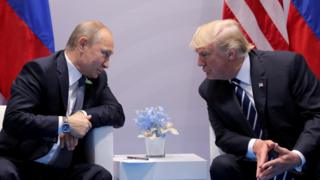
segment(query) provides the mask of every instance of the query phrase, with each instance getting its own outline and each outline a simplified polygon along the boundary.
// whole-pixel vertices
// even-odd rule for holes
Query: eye
[[[106,57],[104,58],[108,58],[112,55],[112,51],[105,50],[101,50],[101,52],[103,55],[104,56]]]
[[[205,58],[211,55],[210,54],[209,52],[199,52],[199,56],[203,58]]]

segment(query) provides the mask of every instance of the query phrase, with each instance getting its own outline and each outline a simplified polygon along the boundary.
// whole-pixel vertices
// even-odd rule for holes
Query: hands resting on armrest
[[[78,139],[79,139],[85,136],[92,127],[92,125],[90,121],[91,117],[91,115],[85,115],[83,112],[79,111],[75,113],[68,117],[68,122],[71,128],[71,132],[69,133],[64,133],[60,135],[60,147],[62,148],[66,146],[70,152],[71,151],[74,150],[78,143]]]

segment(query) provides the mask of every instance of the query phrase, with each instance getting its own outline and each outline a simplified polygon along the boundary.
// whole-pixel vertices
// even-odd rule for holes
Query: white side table
[[[207,171],[207,161],[197,155],[193,154],[168,154],[163,158],[150,158],[147,160],[127,159],[127,156],[132,156],[145,157],[145,155],[140,154],[136,155],[114,155],[113,162],[114,160],[114,176],[116,180],[179,180],[206,180],[208,172]]]

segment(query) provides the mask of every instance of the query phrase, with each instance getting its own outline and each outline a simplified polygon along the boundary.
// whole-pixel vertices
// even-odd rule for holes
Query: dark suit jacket
[[[58,135],[58,116],[65,116],[67,107],[69,82],[68,71],[64,51],[60,51],[50,56],[29,62],[25,65],[13,84],[11,91],[11,97],[8,102],[2,129],[0,133],[0,156],[4,156],[19,161],[34,160],[48,153],[52,146],[57,141]],[[97,79],[90,79],[93,84],[86,84],[85,94],[83,108],[89,115],[92,115],[91,123],[93,128],[104,126],[112,126],[116,128],[123,126],[124,122],[124,115],[122,107],[113,95],[108,86],[106,73],[101,73]],[[76,150],[83,151],[77,147],[81,147],[81,142],[79,142],[80,145],[76,147]]]
[[[270,139],[291,150],[294,149],[299,150],[306,157],[307,161],[311,159],[319,145],[320,139],[320,83],[308,68],[302,56],[289,52],[272,52],[253,50],[249,53],[251,68],[251,78],[253,94],[256,107],[258,113],[258,117],[263,124],[266,133],[264,139]],[[239,103],[234,93],[234,88],[228,81],[220,80],[210,80],[206,79],[200,86],[199,90],[200,94],[207,102],[210,122],[214,130],[216,137],[216,143],[223,151],[240,156],[245,156],[249,140],[255,136],[249,124],[242,113]],[[263,83],[263,87],[259,87],[259,83]]]

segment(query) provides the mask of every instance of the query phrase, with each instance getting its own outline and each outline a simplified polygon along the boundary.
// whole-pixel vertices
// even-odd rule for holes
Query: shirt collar
[[[250,68],[250,58],[248,52],[245,56],[245,58],[243,63],[236,77],[238,79],[243,83],[248,84],[246,85],[251,85],[251,81]]]
[[[82,75],[74,65],[69,58],[66,53],[64,53],[66,60],[68,69],[69,79],[69,86],[71,86],[75,83],[80,79]]]

